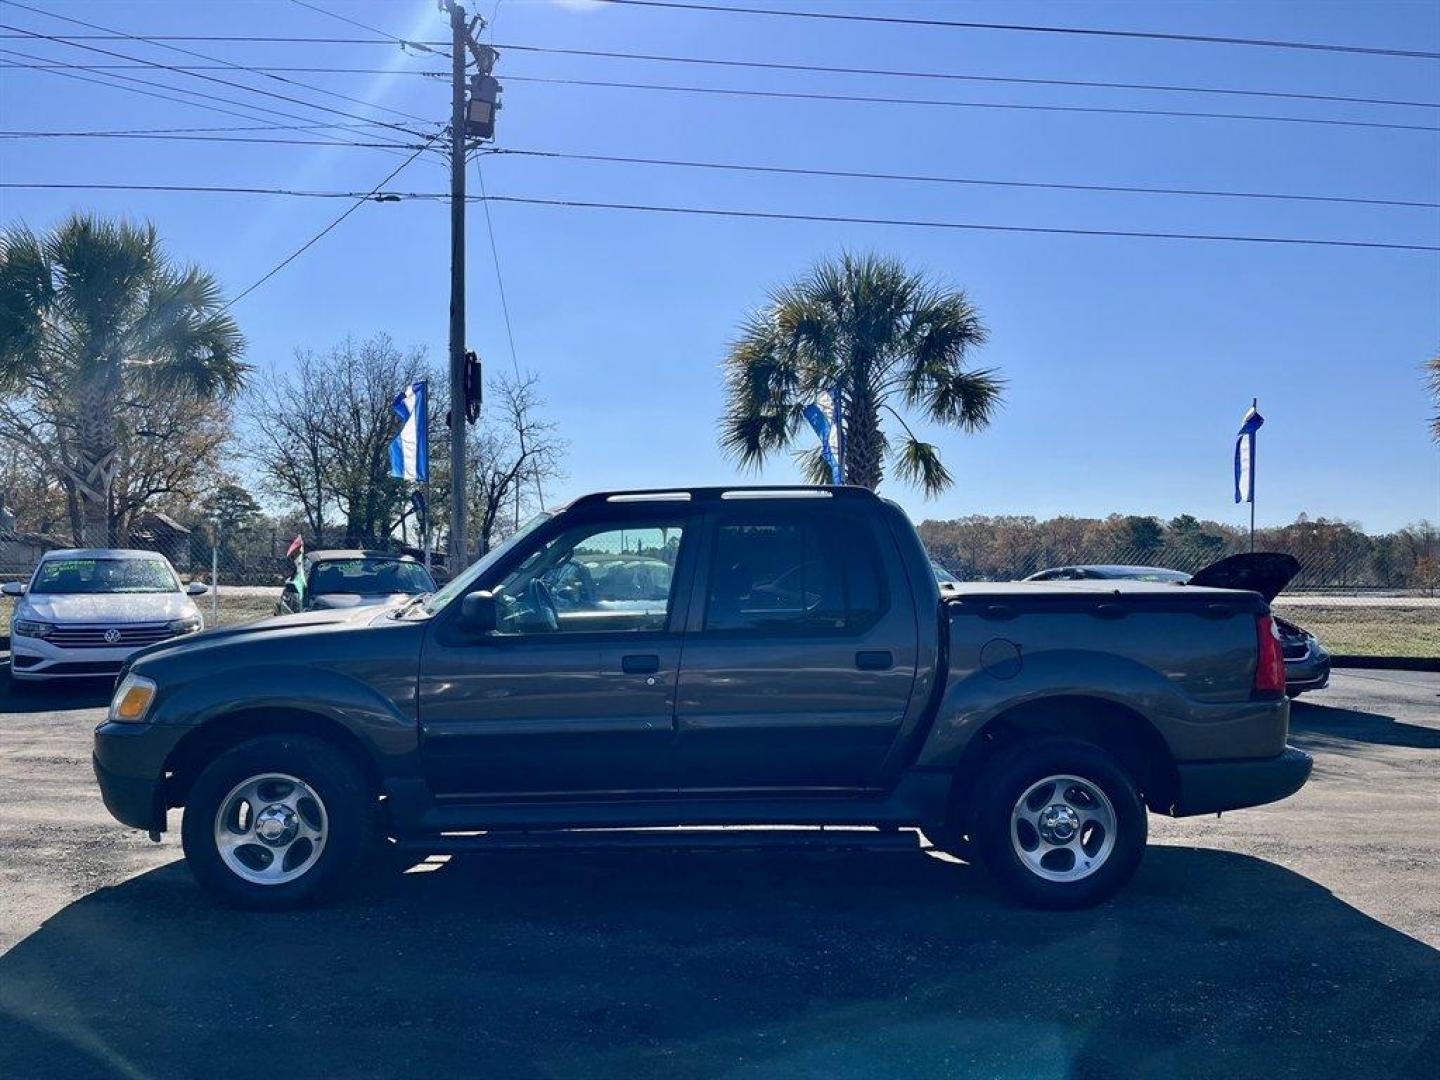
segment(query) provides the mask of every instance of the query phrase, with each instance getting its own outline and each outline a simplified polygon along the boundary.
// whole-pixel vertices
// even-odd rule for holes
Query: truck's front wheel
[[[1147,814],[1137,787],[1123,766],[1102,748],[1076,740],[1054,738],[1021,743],[1004,750],[988,765],[977,793],[975,833],[982,861],[1008,893],[1029,905],[1050,908],[1079,908],[1102,901],[1125,884],[1137,868],[1147,840]]]
[[[181,838],[189,867],[201,886],[226,903],[254,909],[277,910],[317,901],[351,876],[371,844],[375,810],[360,771],[337,749],[313,737],[276,735],[254,738],[220,755],[197,777],[187,797]]]

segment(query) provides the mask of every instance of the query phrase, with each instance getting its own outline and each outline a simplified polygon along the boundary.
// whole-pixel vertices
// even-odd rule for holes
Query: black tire
[[[1148,823],[1146,809],[1133,779],[1115,758],[1100,747],[1075,739],[1045,738],[1016,744],[998,753],[986,766],[977,790],[971,829],[981,861],[1006,893],[1027,906],[1054,909],[1073,909],[1091,906],[1111,896],[1132,877],[1142,857],[1146,843]],[[1012,839],[1012,814],[1022,796],[1037,782],[1054,775],[1075,776],[1100,789],[1114,810],[1113,846],[1099,867],[1078,880],[1056,881],[1042,876],[1021,858]]]
[[[202,888],[227,905],[255,910],[282,910],[317,903],[349,883],[373,847],[377,814],[375,800],[359,768],[337,746],[305,735],[272,735],[253,738],[216,757],[197,777],[187,797],[181,832],[188,867]],[[230,868],[221,856],[214,833],[221,804],[241,782],[266,773],[280,773],[297,778],[312,789],[322,803],[326,820],[325,840],[312,866],[294,880],[263,885],[247,880]]]

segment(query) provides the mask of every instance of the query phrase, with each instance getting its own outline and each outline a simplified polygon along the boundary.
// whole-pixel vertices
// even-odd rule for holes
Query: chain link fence
[[[1256,550],[1289,552],[1301,561],[1302,571],[1273,605],[1277,614],[1315,633],[1330,652],[1339,655],[1440,660],[1440,530],[1423,523],[1378,538],[1323,522],[1260,531],[1256,539]],[[1050,568],[1096,564],[1165,568],[1191,573],[1221,558],[1248,549],[1248,536],[1162,525],[1151,518],[1116,518],[1100,522],[1077,519],[977,518],[921,524],[920,532],[936,564],[962,581],[1018,580]],[[294,533],[267,525],[218,536],[204,528],[155,546],[171,560],[183,582],[203,581],[212,591],[196,600],[208,625],[233,625],[271,616],[292,566],[285,554]],[[27,581],[44,546],[6,544],[0,536],[0,581]],[[338,534],[307,540],[307,549],[376,547]],[[7,633],[13,599],[0,596],[0,635]],[[433,566],[438,582],[447,579],[438,555]],[[421,557],[417,550],[393,543],[390,548]]]
[[[1423,521],[1387,535],[1371,536],[1343,523],[1302,521],[1282,528],[1257,530],[1254,550],[1285,552],[1298,558],[1302,570],[1272,605],[1277,614],[1315,633],[1327,650],[1335,655],[1440,660],[1440,530]],[[1250,550],[1248,534],[1182,518],[1166,524],[1153,518],[1116,517],[1105,519],[974,518],[921,524],[920,532],[935,563],[962,581],[1019,580],[1053,568],[1100,565],[1173,569],[1190,575],[1223,557]]]

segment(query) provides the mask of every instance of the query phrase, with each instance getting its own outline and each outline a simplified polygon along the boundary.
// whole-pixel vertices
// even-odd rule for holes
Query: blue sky
[[[1440,513],[1440,454],[1428,437],[1420,363],[1440,346],[1440,257],[1426,253],[788,223],[495,204],[492,212],[520,366],[541,372],[551,412],[572,443],[562,497],[601,487],[731,482],[738,474],[717,448],[713,424],[722,404],[719,363],[737,322],[776,283],[845,248],[892,253],[969,292],[987,319],[992,341],[975,359],[1009,379],[1006,407],[990,430],[973,436],[930,430],[958,483],[937,501],[888,484],[916,519],[980,513],[1190,513],[1242,523],[1230,499],[1231,438],[1252,395],[1262,402],[1259,521],[1286,522],[1300,512],[1353,519],[1376,531]],[[1440,202],[1440,138],[1426,132],[1306,124],[753,99],[507,81],[500,147],[1056,182],[1274,191]],[[1202,85],[1440,102],[1440,62],[1390,57],[705,14],[565,2],[502,0],[493,34],[502,43],[986,75]],[[485,163],[491,194],[1019,225],[1440,243],[1440,211],[1421,209],[806,178],[510,158]],[[287,364],[293,352],[379,331],[445,356],[449,223],[443,203],[368,204],[235,309],[257,365]],[[496,74],[1020,103],[1175,109],[1436,124],[1440,110],[1207,95],[702,68],[508,51]],[[1440,9],[1430,3],[776,3],[769,6],[1325,41],[1440,51]],[[382,150],[141,141],[23,139],[0,142],[0,180],[368,189],[400,162]],[[3,190],[0,221],[43,228],[77,208],[151,219],[177,258],[200,262],[238,293],[338,214],[345,203],[257,196]],[[10,131],[242,126],[246,121],[29,70],[0,69],[0,127]],[[283,0],[195,4],[168,0],[35,0],[35,6],[134,33],[355,37],[364,33]],[[383,68],[396,73],[291,76],[436,121],[448,115],[448,83],[397,72],[442,66],[387,45],[203,44],[182,44],[238,63]],[[510,364],[482,210],[470,209],[470,338],[494,372]],[[406,36],[445,36],[433,0],[316,0],[323,7]],[[165,72],[127,73],[307,115],[311,110]],[[445,163],[418,160],[390,188],[444,191]],[[111,62],[60,43],[7,40],[0,45],[57,61]],[[52,35],[80,29],[0,2],[0,22]],[[371,116],[365,109],[228,70],[210,74]],[[166,63],[198,62],[129,40],[93,45]],[[763,472],[773,483],[797,479],[787,458]]]

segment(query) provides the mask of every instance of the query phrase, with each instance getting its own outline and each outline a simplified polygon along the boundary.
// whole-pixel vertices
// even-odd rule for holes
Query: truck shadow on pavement
[[[1381,713],[1297,701],[1292,703],[1290,743],[1307,751],[1316,749],[1344,752],[1346,742],[1419,749],[1440,749],[1440,729],[1402,722]]]
[[[1363,915],[1311,881],[1263,860],[1216,850],[1153,846],[1134,884],[1114,902],[1084,913],[1044,913],[1008,907],[973,869],[918,853],[860,856],[732,853],[460,856],[376,874],[362,891],[322,910],[271,916],[226,911],[202,897],[178,861],[70,904],[0,960],[0,1075],[8,1077],[502,1077],[826,1077],[1242,1077],[1421,1076],[1440,1052],[1440,953]]]
[[[77,709],[102,708],[108,706],[114,687],[114,678],[96,679],[87,678],[64,682],[44,683],[36,682],[20,684],[10,678],[7,662],[0,665],[0,710],[0,714],[25,714]]]

